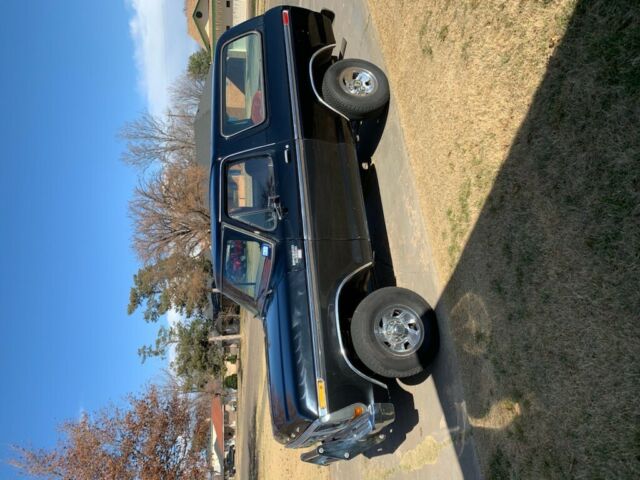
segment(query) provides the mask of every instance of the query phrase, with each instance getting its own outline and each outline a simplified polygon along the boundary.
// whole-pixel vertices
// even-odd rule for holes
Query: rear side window
[[[259,33],[251,33],[226,44],[223,49],[222,59],[222,133],[227,137],[262,123],[266,119],[263,78],[263,64],[261,40]]]

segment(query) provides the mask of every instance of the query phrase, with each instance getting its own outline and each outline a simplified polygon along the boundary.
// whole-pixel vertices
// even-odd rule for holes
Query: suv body
[[[216,45],[213,75],[212,114],[212,158],[210,184],[214,278],[218,290],[263,320],[266,342],[268,384],[273,432],[277,440],[291,448],[317,446],[301,456],[303,460],[322,465],[357,455],[384,439],[380,429],[395,419],[386,384],[363,365],[353,349],[349,324],[356,308],[372,289],[371,272],[373,257],[364,204],[353,125],[344,114],[327,104],[317,92],[324,74],[337,60],[331,54],[335,41],[332,29],[333,13],[326,11],[319,13],[295,7],[278,7],[226,31]]]

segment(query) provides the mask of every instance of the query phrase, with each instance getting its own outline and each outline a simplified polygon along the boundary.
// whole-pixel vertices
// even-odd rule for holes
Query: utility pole
[[[230,335],[210,335],[208,338],[209,343],[221,342],[226,341],[232,341],[241,340],[242,336],[241,334],[234,334]]]

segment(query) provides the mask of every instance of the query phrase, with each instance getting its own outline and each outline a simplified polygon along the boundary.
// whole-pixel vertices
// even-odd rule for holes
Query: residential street
[[[237,454],[236,461],[236,467],[238,474],[238,478],[251,478],[252,468],[256,469],[251,463],[256,444],[256,424],[255,420],[258,391],[260,382],[264,382],[264,335],[262,329],[261,322],[244,312],[241,321],[241,329],[242,335],[240,360],[241,364],[241,372],[239,376],[238,411],[236,449]]]
[[[396,406],[397,417],[379,451],[372,452],[348,462],[340,462],[330,467],[331,478],[399,478],[480,478],[477,460],[469,428],[461,385],[457,378],[447,320],[438,311],[441,341],[440,352],[429,375],[412,385],[399,383],[392,386],[392,398]],[[392,89],[392,99],[383,136],[372,158],[373,166],[365,173],[365,199],[370,209],[371,234],[374,239],[378,265],[392,264],[396,284],[417,291],[432,304],[436,305],[440,293],[422,213],[419,209],[402,133],[394,103]],[[245,322],[244,354],[239,435],[239,478],[252,478],[256,470],[252,469],[249,452],[255,447],[255,420],[256,402],[260,381],[264,382],[264,360],[263,339],[259,320]],[[336,13],[334,28],[338,45],[343,36],[348,42],[346,57],[366,59],[385,69],[365,1],[315,1],[293,2],[318,11],[326,7]],[[386,255],[386,236],[391,259]],[[301,452],[289,451],[290,455],[297,457]],[[268,8],[282,2],[268,2]]]

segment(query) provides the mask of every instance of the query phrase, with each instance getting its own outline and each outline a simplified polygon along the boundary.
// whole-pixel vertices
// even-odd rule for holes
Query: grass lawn
[[[513,1],[369,0],[372,19],[380,38],[395,103],[400,117],[442,284],[441,301],[449,315],[467,399],[467,407],[485,475],[489,478],[640,478],[640,134],[640,5],[637,1],[567,0]]]

